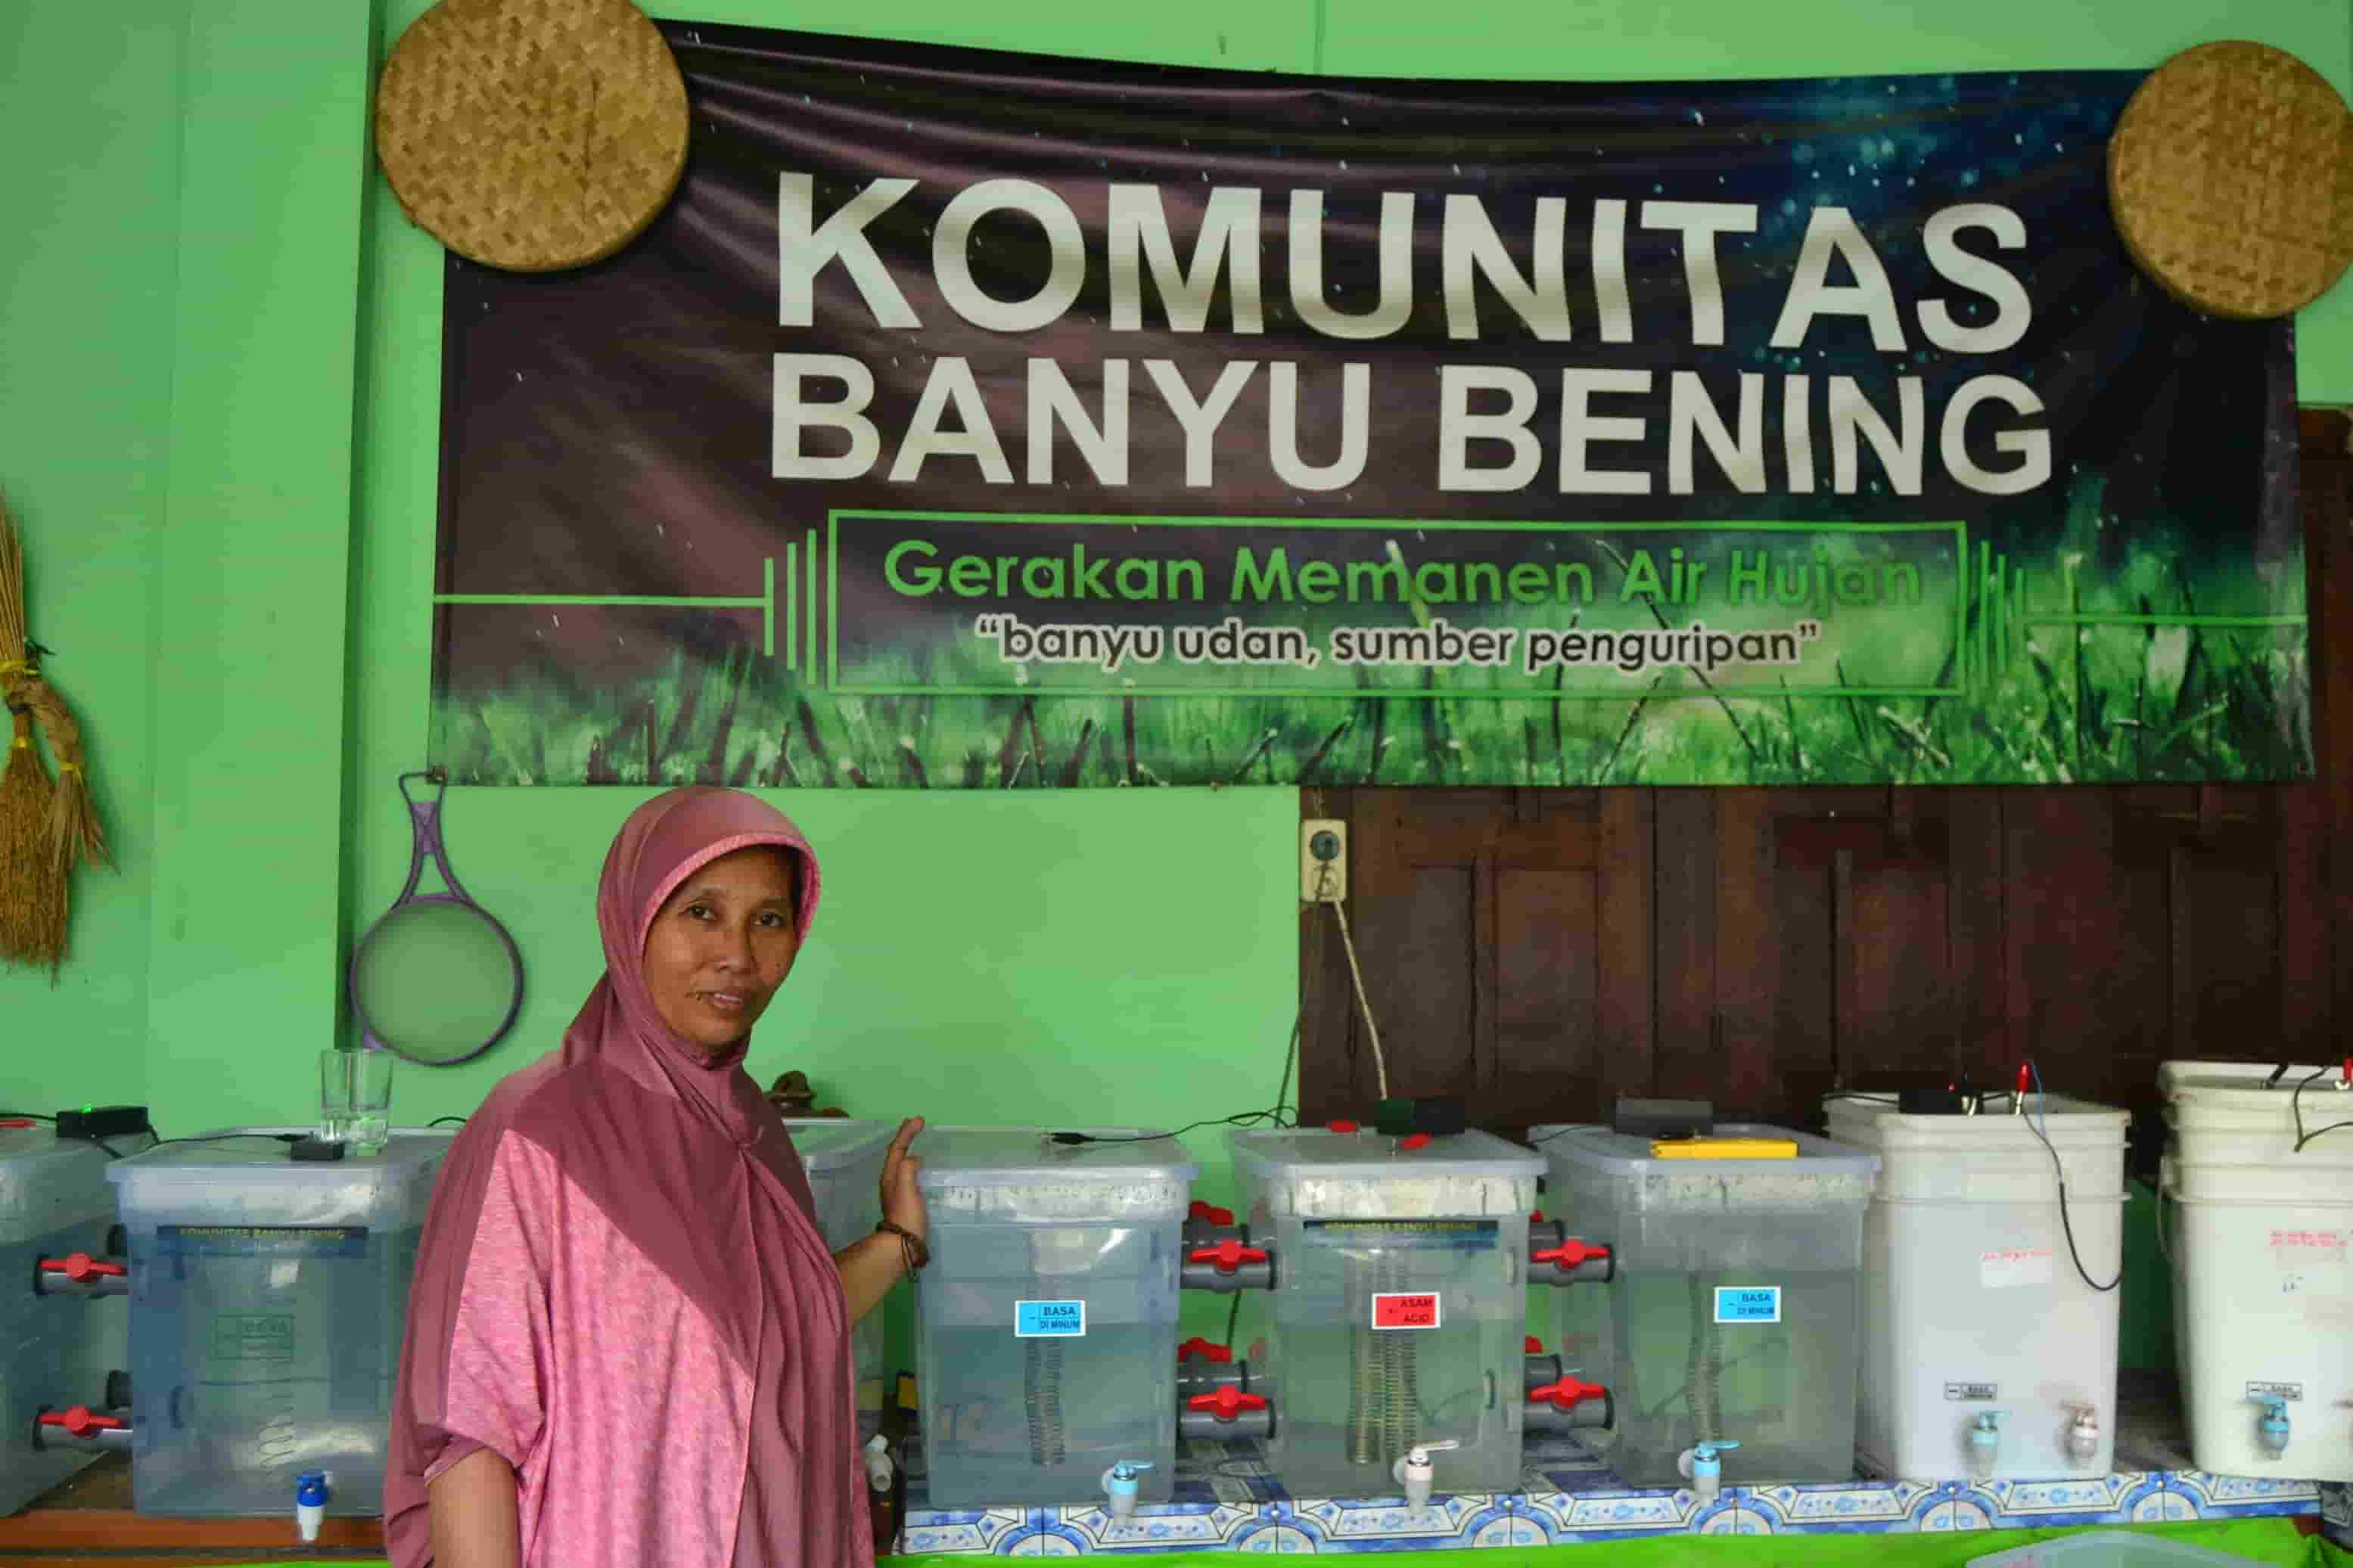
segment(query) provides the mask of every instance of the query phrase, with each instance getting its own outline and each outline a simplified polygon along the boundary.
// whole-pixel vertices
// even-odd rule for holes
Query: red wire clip
[[[1180,1363],[1198,1355],[1212,1363],[1230,1363],[1233,1358],[1231,1348],[1211,1342],[1200,1337],[1195,1337],[1187,1340],[1178,1347],[1177,1358]]]

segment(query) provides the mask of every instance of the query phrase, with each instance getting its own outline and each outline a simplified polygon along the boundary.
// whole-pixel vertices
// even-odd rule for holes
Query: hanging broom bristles
[[[0,768],[0,960],[46,966],[55,974],[66,953],[70,873],[75,858],[106,859],[104,835],[88,789],[79,730],[62,700],[42,680],[27,631],[22,541],[5,502],[0,500],[0,697],[5,697],[13,723],[4,768]],[[53,784],[32,743],[32,727],[37,717],[61,769],[62,787]]]
[[[27,629],[25,605],[22,542],[4,498],[0,498],[0,692],[8,689],[15,674],[28,670]]]
[[[22,710],[13,712],[13,732],[0,773],[0,960],[56,970],[64,956],[68,914],[66,876],[49,844],[47,832],[53,792],[48,776],[32,748],[30,711]]]
[[[69,874],[78,859],[111,865],[111,857],[87,776],[85,751],[78,723],[61,696],[46,680],[37,678],[19,691],[47,742],[58,771],[48,816],[47,837],[51,855],[62,874]]]

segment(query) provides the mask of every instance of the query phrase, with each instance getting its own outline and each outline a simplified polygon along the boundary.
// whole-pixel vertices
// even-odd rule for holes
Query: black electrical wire
[[[1242,1112],[1221,1118],[1205,1119],[1167,1132],[1138,1135],[1103,1136],[1068,1131],[1050,1131],[1048,1137],[1051,1142],[1067,1146],[1088,1144],[1118,1144],[1170,1140],[1202,1127],[1216,1126],[1241,1127],[1263,1121],[1273,1121],[1279,1126],[1279,1110],[1270,1109]]]
[[[2330,1131],[2353,1125],[2352,1116],[2306,1132],[2301,1114],[2300,1102],[2301,1094],[2307,1086],[2336,1068],[2322,1068],[2300,1080],[2291,1097],[2296,1136],[2292,1152],[2301,1152],[2306,1144]]]
[[[459,1116],[444,1116],[434,1120],[428,1123],[428,1127],[438,1127],[447,1123],[454,1123],[461,1127],[467,1123],[467,1118]]]
[[[2052,1160],[2057,1181],[2059,1204],[2063,1231],[2074,1268],[2085,1285],[2096,1293],[2109,1293],[2120,1286],[2126,1267],[2120,1255],[2117,1275],[2105,1285],[2093,1279],[2084,1267],[2072,1228],[2063,1163],[2056,1149],[2031,1114],[2023,1114],[2021,1118],[2046,1149]],[[2037,1095],[2043,1097],[2044,1115],[2047,1120],[2047,1093],[2042,1089],[2038,1068],[2032,1068]]]
[[[58,1118],[52,1115],[26,1111],[8,1110],[0,1110],[0,1120],[25,1120],[54,1123]]]
[[[1894,1106],[1901,1105],[1900,1098],[1893,1096],[1874,1095],[1848,1091],[1833,1091],[1824,1096],[1824,1100],[1845,1100]]]

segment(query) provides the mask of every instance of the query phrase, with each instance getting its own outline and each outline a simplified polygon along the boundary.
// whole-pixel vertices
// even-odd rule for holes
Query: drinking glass
[[[332,1050],[320,1053],[320,1138],[348,1143],[351,1154],[370,1155],[381,1152],[389,1138],[391,1087],[394,1058],[390,1052]]]

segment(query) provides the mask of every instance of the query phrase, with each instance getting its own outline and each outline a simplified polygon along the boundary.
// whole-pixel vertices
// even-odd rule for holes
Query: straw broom
[[[5,770],[0,770],[0,959],[48,966],[54,973],[65,955],[70,874],[75,859],[107,859],[103,831],[88,787],[81,735],[68,705],[40,676],[37,648],[27,637],[22,541],[4,501],[0,501],[0,692],[11,715],[11,736]],[[37,721],[62,774],[54,785],[32,745],[31,729]]]
[[[4,770],[0,770],[0,961],[56,970],[64,955],[68,910],[65,877],[47,841],[46,829],[54,791],[31,742],[32,716],[26,708],[12,712],[12,732]]]

